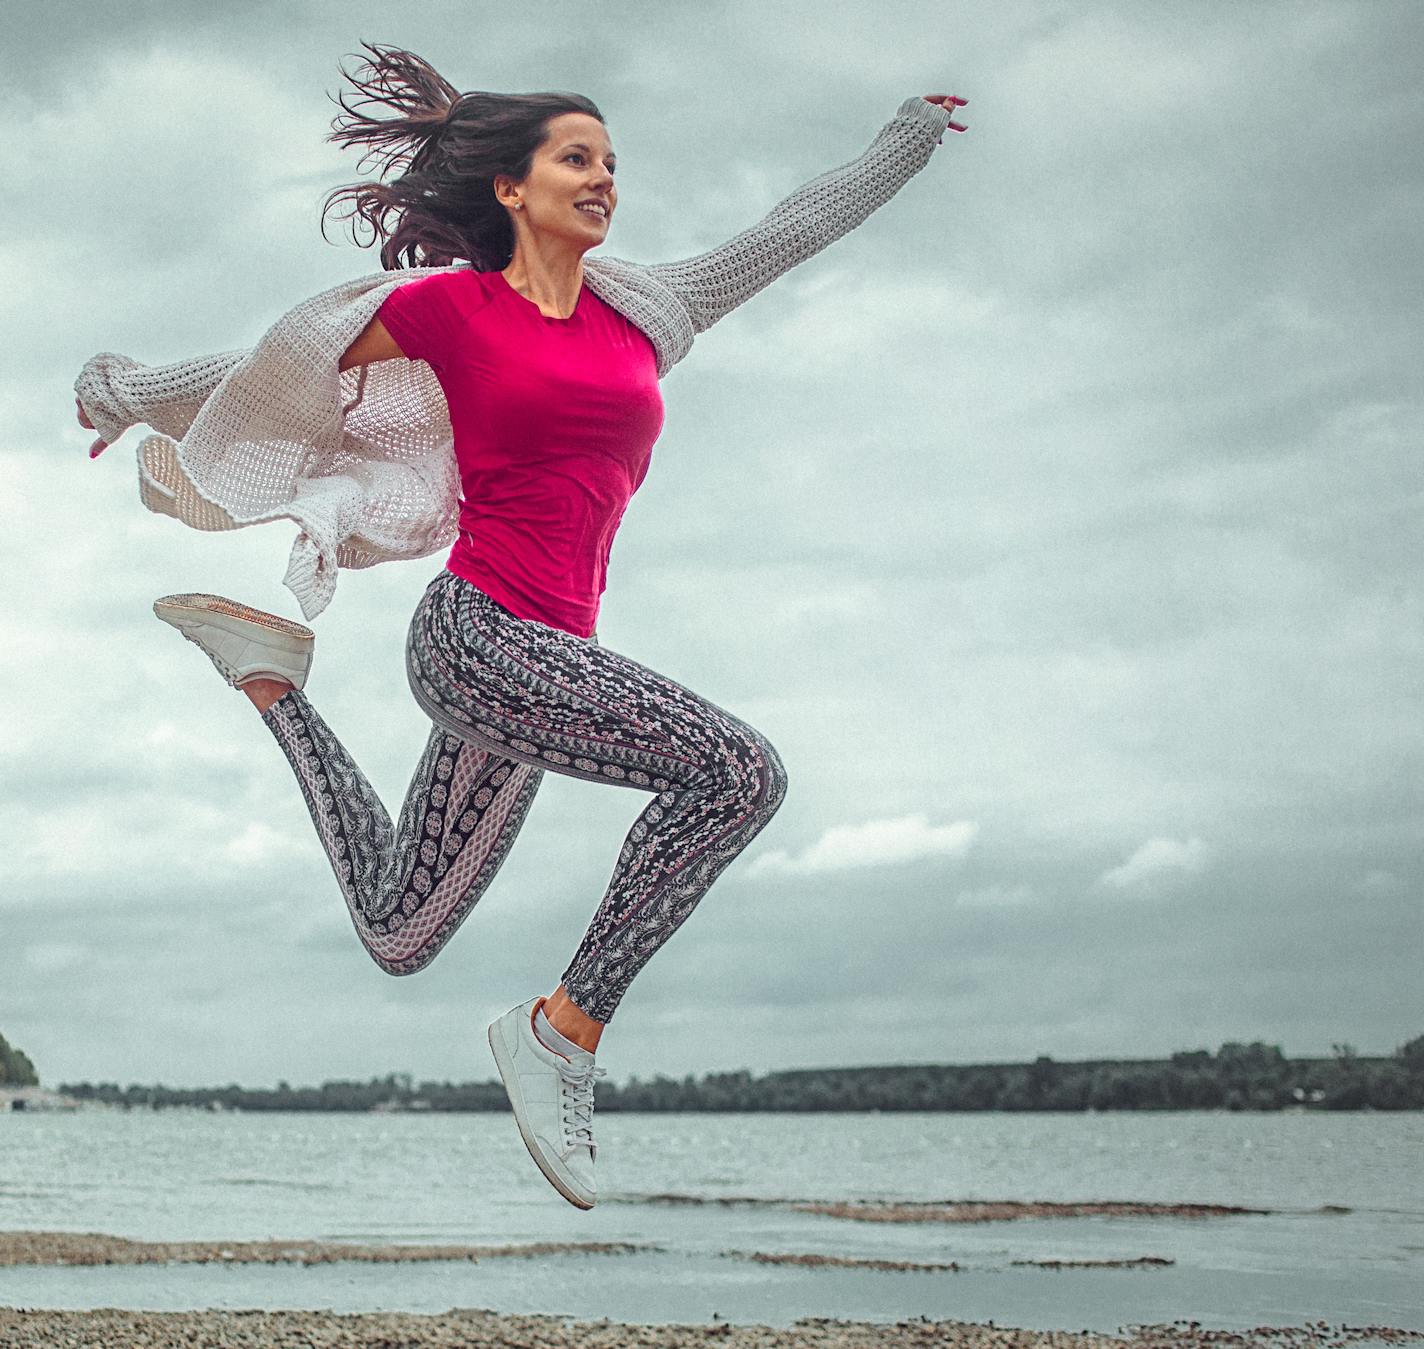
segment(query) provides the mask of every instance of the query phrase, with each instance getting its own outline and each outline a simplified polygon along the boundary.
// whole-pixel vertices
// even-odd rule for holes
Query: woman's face
[[[614,177],[616,158],[604,124],[589,114],[575,112],[557,115],[547,123],[545,141],[536,149],[529,173],[521,184],[502,177],[496,180],[496,193],[515,219],[531,229],[562,237],[582,249],[593,247],[605,239],[617,199]],[[512,209],[516,200],[522,204],[519,210]]]

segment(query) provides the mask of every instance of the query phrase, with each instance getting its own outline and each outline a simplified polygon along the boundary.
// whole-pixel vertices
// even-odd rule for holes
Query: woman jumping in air
[[[362,148],[380,174],[330,194],[381,241],[382,272],[337,286],[286,313],[253,348],[154,368],[106,351],[88,361],[75,384],[80,422],[98,432],[91,458],[135,423],[153,428],[138,450],[142,501],[199,529],[229,529],[281,518],[300,525],[285,579],[310,619],[330,602],[338,569],[453,550],[415,609],[406,646],[410,691],[433,725],[397,823],[303,691],[315,648],[312,629],[219,596],[180,593],[156,601],[155,613],[204,650],[227,681],[250,698],[292,767],[364,948],[390,974],[412,973],[432,961],[485,892],[512,846],[546,770],[645,794],[603,897],[555,992],[521,1003],[489,1025],[489,1041],[525,1146],[551,1185],[580,1209],[594,1205],[594,1050],[631,981],[780,807],[787,779],[776,750],[759,731],[690,690],[598,642],[595,628],[613,538],[664,422],[659,382],[707,328],[781,275],[859,225],[927,163],[964,99],[942,94],[907,98],[861,156],[806,183],[750,228],[706,254],[652,266],[596,255],[617,208],[616,159],[600,110],[579,94],[459,92],[416,55],[367,43],[329,139]]]

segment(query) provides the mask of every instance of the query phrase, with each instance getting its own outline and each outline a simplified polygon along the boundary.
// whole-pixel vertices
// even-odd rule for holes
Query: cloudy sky
[[[248,344],[296,301],[379,263],[316,225],[322,196],[354,175],[354,157],[324,143],[340,60],[363,39],[412,47],[462,88],[580,90],[600,104],[620,158],[620,213],[603,251],[645,263],[685,256],[734,235],[803,181],[858,155],[908,94],[959,92],[968,125],[879,213],[711,329],[663,383],[668,422],[616,544],[599,637],[732,710],[772,738],[791,776],[784,808],[634,983],[599,1049],[612,1077],[797,1066],[1151,1055],[1257,1037],[1312,1055],[1342,1040],[1378,1054],[1421,1032],[1421,621],[1418,568],[1424,106],[1416,82],[1424,9],[1414,3],[781,3],[231,3],[197,11],[179,3],[9,6],[0,92],[7,130],[0,414],[0,701],[0,1031],[33,1055],[44,1079],[267,1084],[399,1071],[454,1080],[494,1076],[483,1029],[492,1016],[558,982],[640,805],[629,790],[547,777],[523,834],[492,889],[437,962],[412,979],[383,976],[359,949],[286,761],[247,703],[148,608],[160,593],[209,589],[296,617],[283,575],[290,525],[205,536],[143,510],[136,493],[135,432],[90,464],[69,391],[81,362],[104,348],[154,363]],[[402,673],[403,633],[436,558],[346,574],[323,616],[309,693],[395,809],[427,732]]]

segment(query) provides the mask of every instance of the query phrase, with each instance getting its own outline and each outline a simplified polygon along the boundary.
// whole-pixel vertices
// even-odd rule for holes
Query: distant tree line
[[[38,1086],[38,1078],[33,1064],[26,1054],[10,1045],[2,1034],[0,1037],[0,1086],[15,1087]]]
[[[744,1071],[641,1081],[635,1076],[624,1086],[604,1082],[597,1087],[598,1111],[1099,1111],[1187,1109],[1278,1110],[1424,1109],[1424,1036],[1419,1036],[1386,1057],[1362,1057],[1348,1044],[1335,1045],[1330,1059],[1287,1059],[1276,1044],[1228,1042],[1215,1051],[1182,1051],[1165,1060],[1105,1060],[1060,1062],[1043,1055],[1032,1063],[791,1070],[755,1077]],[[392,1074],[365,1082],[332,1080],[316,1087],[249,1089],[236,1086],[196,1089],[82,1083],[61,1085],[60,1091],[77,1099],[138,1108],[189,1107],[251,1111],[366,1111],[382,1109],[435,1111],[501,1111],[509,1109],[501,1083],[414,1082],[408,1074]]]

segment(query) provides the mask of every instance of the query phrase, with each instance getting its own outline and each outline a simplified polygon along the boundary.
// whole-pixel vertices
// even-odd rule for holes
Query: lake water
[[[543,1241],[618,1241],[658,1247],[626,1255],[575,1254],[471,1263],[0,1268],[0,1304],[35,1307],[270,1307],[434,1311],[464,1306],[630,1321],[737,1321],[785,1325],[803,1315],[882,1320],[922,1316],[1074,1330],[1189,1319],[1220,1328],[1324,1321],[1424,1329],[1424,1114],[1104,1114],[600,1114],[599,1205],[588,1213],[570,1207],[542,1180],[507,1114],[438,1115],[209,1114],[87,1111],[68,1115],[0,1115],[0,1229],[98,1232],[148,1240],[310,1240],[417,1243],[516,1244]],[[708,1201],[731,1196],[779,1199],[1134,1201],[1212,1203],[1274,1210],[1265,1216],[1036,1219],[973,1224],[873,1223],[798,1212],[775,1204],[726,1205]],[[758,1264],[731,1252],[807,1253],[961,1264],[960,1272],[887,1272]],[[1133,1259],[1146,1256],[1174,1261],[1167,1268],[1050,1270],[1014,1261]]]

